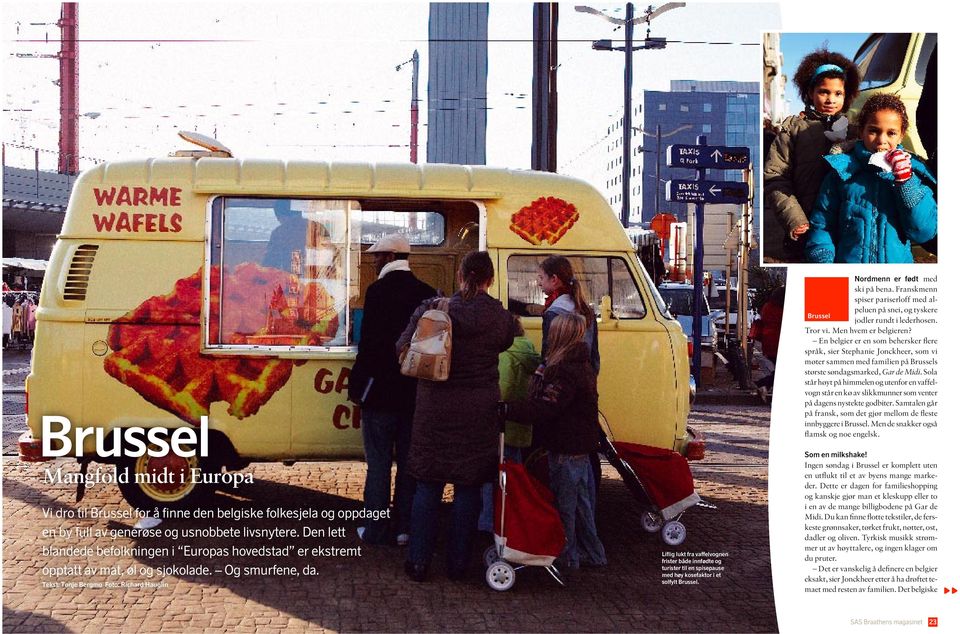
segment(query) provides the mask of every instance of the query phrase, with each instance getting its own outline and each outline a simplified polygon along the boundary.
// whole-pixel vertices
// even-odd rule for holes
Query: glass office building
[[[664,182],[671,179],[692,179],[697,176],[695,170],[666,167],[666,147],[672,144],[695,144],[698,136],[706,136],[707,145],[744,146],[749,147],[754,168],[754,198],[758,201],[759,185],[762,169],[759,159],[761,131],[760,108],[760,83],[752,82],[673,80],[670,92],[644,91],[643,118],[643,135],[636,135],[632,161],[636,164],[642,163],[642,172],[638,168],[631,179],[631,196],[636,198],[636,207],[631,203],[631,221],[648,223],[656,213],[672,213],[681,221],[686,220],[687,204],[666,202]],[[708,170],[707,180],[742,180],[740,171]],[[658,124],[660,128],[659,142],[657,136]],[[659,178],[656,170],[659,158]]]

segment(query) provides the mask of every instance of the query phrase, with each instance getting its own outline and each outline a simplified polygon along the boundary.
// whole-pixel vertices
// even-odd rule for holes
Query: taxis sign
[[[747,169],[750,162],[750,151],[748,147],[738,147],[674,144],[667,147],[667,166],[695,169],[705,168],[714,169]]]
[[[749,197],[749,189],[746,183],[731,181],[719,181],[669,180],[666,185],[666,200],[673,202],[679,202],[709,204],[746,204]]]

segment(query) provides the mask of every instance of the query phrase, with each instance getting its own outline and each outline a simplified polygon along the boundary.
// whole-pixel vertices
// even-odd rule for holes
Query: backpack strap
[[[434,308],[443,312],[449,314],[449,308],[450,298],[446,297],[442,297],[435,301]]]

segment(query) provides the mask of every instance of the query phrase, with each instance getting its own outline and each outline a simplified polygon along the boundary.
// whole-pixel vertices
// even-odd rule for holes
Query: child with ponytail
[[[541,355],[546,362],[549,352],[549,333],[553,321],[558,315],[573,313],[583,316],[586,324],[583,339],[587,345],[590,362],[595,372],[599,375],[600,363],[596,318],[595,314],[587,301],[580,282],[574,274],[572,265],[568,259],[562,256],[549,256],[540,265],[538,275],[538,283],[546,295],[546,303],[543,315],[543,331]]]

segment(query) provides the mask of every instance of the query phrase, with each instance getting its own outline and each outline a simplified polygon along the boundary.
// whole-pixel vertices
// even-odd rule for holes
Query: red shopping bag
[[[512,463],[505,463],[500,466],[500,485],[504,487],[506,495],[498,488],[495,492],[495,532],[505,545],[504,558],[517,563],[547,565],[562,552],[565,544],[564,529],[558,512],[554,505],[554,497],[551,491],[529,473],[523,465]],[[551,560],[544,563],[545,558]]]

